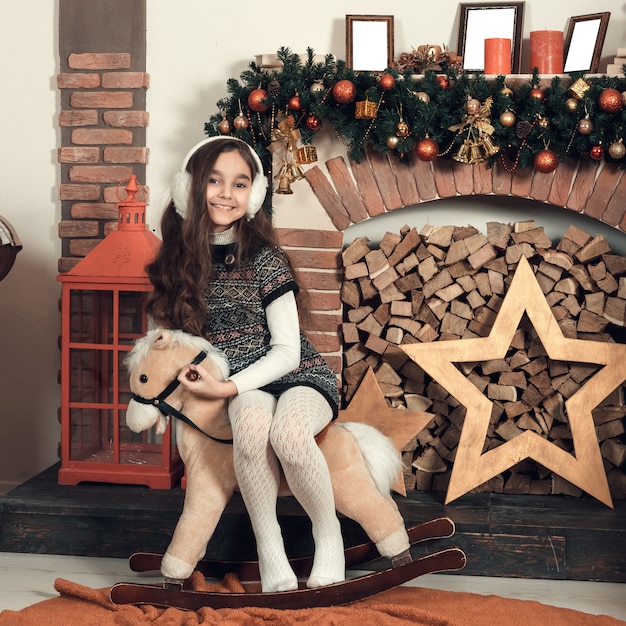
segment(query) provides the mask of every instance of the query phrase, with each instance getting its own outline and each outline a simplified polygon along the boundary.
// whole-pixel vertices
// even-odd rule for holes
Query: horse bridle
[[[133,394],[132,399],[141,404],[150,405],[156,407],[164,417],[170,415],[189,425],[210,439],[218,443],[229,444],[233,444],[233,439],[224,439],[215,437],[202,430],[199,426],[183,413],[165,401],[180,385],[180,381],[175,377],[158,395],[150,399],[145,398],[137,394]],[[202,362],[207,356],[207,351],[200,351],[189,364],[196,365]]]

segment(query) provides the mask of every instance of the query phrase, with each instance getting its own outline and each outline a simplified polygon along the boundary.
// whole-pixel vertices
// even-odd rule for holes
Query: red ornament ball
[[[442,91],[443,90],[447,90],[450,86],[450,81],[448,77],[444,75],[438,75],[436,79],[436,83]]]
[[[317,131],[320,128],[321,124],[320,120],[317,116],[313,115],[309,115],[306,121],[306,127],[313,131]]]
[[[288,102],[288,106],[289,110],[296,111],[300,111],[302,108],[302,104],[301,99],[299,95],[294,95],[296,96],[291,97]]]
[[[534,88],[529,92],[529,96],[536,99],[540,100],[544,100],[544,93],[542,89],[538,88]]]
[[[591,159],[598,161],[602,160],[604,156],[604,149],[602,146],[598,145],[593,145],[589,151],[589,155]]]
[[[257,88],[250,93],[248,97],[248,105],[250,109],[256,112],[266,112],[270,105],[268,92],[261,88]]]
[[[439,152],[439,148],[437,143],[432,139],[427,137],[417,142],[415,149],[416,155],[420,160],[425,161],[434,161],[437,157]]]
[[[395,86],[395,77],[391,74],[385,73],[380,76],[378,86],[383,90],[387,91],[391,89]]]
[[[558,154],[552,150],[546,148],[537,153],[534,158],[534,166],[536,170],[542,173],[550,173],[557,169],[559,163]]]
[[[603,112],[614,113],[621,111],[623,107],[622,94],[617,89],[607,88],[601,92],[598,98],[598,105]]]
[[[332,94],[335,101],[341,104],[350,104],[356,97],[356,86],[349,80],[345,79],[337,82],[332,88]]]

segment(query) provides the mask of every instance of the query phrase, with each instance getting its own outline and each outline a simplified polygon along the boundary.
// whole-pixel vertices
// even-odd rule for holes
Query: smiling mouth
[[[237,208],[238,207],[233,206],[217,204],[213,204],[212,206],[217,209],[227,211],[233,210]]]

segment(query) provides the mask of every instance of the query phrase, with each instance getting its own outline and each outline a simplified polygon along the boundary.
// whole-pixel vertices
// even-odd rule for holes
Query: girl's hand
[[[231,380],[221,381],[216,378],[201,365],[187,365],[182,369],[177,378],[183,387],[192,393],[199,396],[210,398],[228,398],[237,394],[237,388]]]

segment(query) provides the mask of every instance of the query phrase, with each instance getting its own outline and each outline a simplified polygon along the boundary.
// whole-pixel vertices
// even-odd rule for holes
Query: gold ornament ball
[[[416,146],[415,151],[418,158],[423,161],[432,161],[436,159],[439,152],[439,148],[437,143],[432,139],[427,137],[419,141]]]
[[[598,98],[598,105],[603,112],[614,113],[621,111],[623,107],[622,94],[617,89],[607,88],[601,92]]]
[[[387,91],[391,89],[395,86],[395,77],[391,74],[385,73],[380,76],[379,82],[379,87],[383,90]]]
[[[580,134],[585,135],[589,135],[593,130],[593,122],[588,118],[583,118],[578,122],[577,129]]]
[[[392,135],[394,136],[389,136],[386,140],[386,144],[390,149],[394,149],[398,147],[399,141],[400,141],[398,136]]]
[[[537,153],[534,158],[534,166],[536,170],[542,173],[552,173],[558,166],[559,161],[557,153],[551,150],[546,148]]]
[[[516,120],[516,116],[512,111],[506,110],[500,115],[499,120],[501,124],[505,127],[511,127],[515,124]]]
[[[231,126],[229,121],[225,118],[224,118],[219,122],[218,127],[220,133],[225,135],[230,133],[231,129]]]
[[[625,91],[621,93],[622,101],[623,105],[626,106],[626,91]]]
[[[500,91],[501,94],[505,96],[510,97],[513,95],[513,91],[508,87],[504,86]]]
[[[395,131],[397,136],[405,138],[404,137],[408,136],[409,132],[409,127],[407,123],[402,121],[396,125],[396,129]]]
[[[578,106],[578,100],[575,98],[569,98],[565,101],[565,105],[568,110],[572,112],[576,111]]]
[[[599,145],[595,145],[590,148],[589,154],[590,158],[597,161],[602,160],[604,156],[604,148]]]
[[[234,118],[233,123],[234,127],[238,130],[242,130],[246,129],[249,125],[249,121],[243,114],[239,114],[241,115],[238,115]]]
[[[610,144],[608,150],[609,155],[615,160],[619,160],[623,158],[626,154],[626,148],[621,140],[619,140]]]
[[[427,104],[430,102],[430,97],[427,93],[423,91],[418,91],[420,92],[414,92],[414,94],[418,99]]]
[[[481,105],[480,101],[474,98],[469,98],[464,106],[467,113],[471,115],[477,114],[480,111]]]
[[[261,88],[257,88],[250,93],[248,97],[248,105],[252,111],[263,113],[270,107],[268,92]]]
[[[343,104],[351,103],[356,98],[356,87],[352,81],[345,79],[337,82],[332,89],[332,94],[336,102]]]

